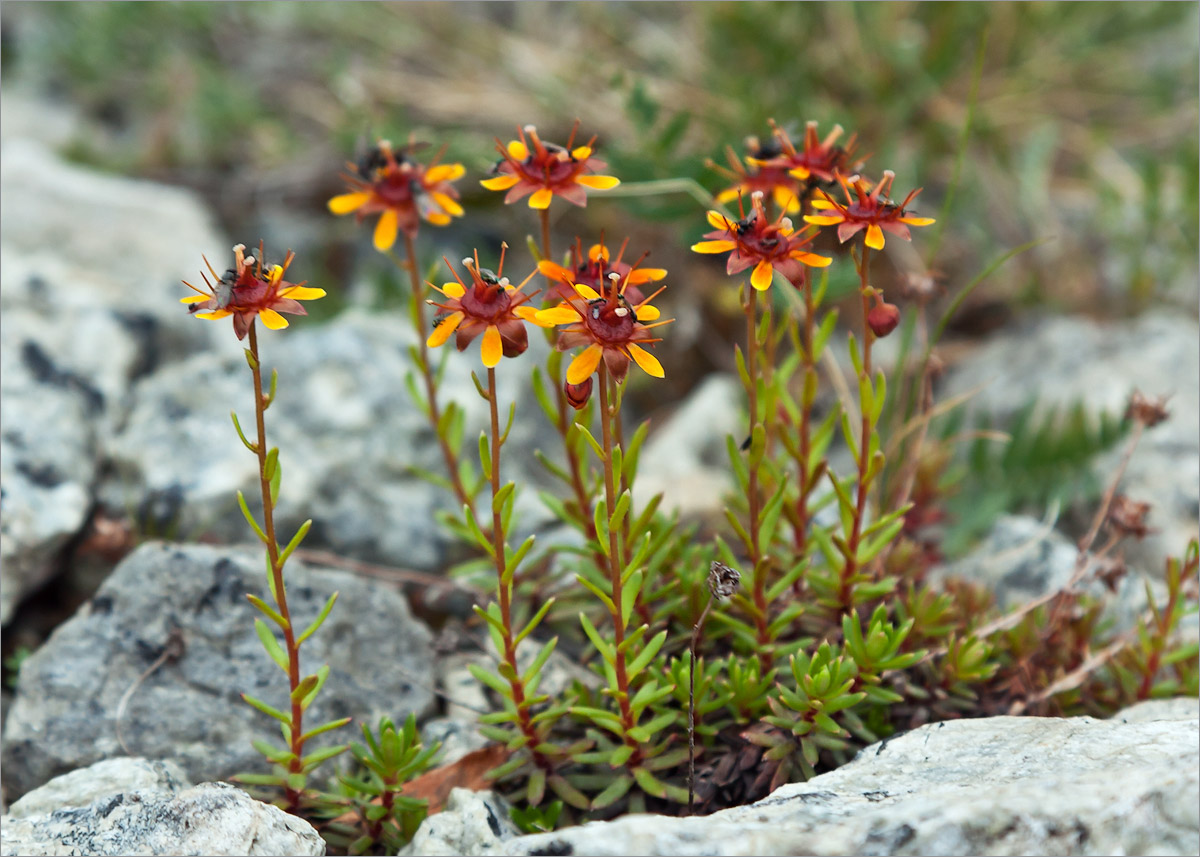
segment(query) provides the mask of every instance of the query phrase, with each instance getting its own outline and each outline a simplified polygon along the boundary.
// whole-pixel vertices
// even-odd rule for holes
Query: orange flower
[[[645,301],[640,286],[664,279],[668,271],[660,268],[638,268],[636,262],[632,265],[621,261],[629,240],[622,243],[615,260],[611,260],[609,251],[602,239],[600,243],[592,245],[584,256],[581,242],[578,238],[570,253],[570,267],[566,268],[548,260],[542,260],[538,265],[539,272],[548,278],[557,282],[546,297],[555,297],[562,301],[569,301],[576,297],[574,283],[586,284],[598,292],[603,291],[608,281],[608,273],[616,273],[625,284],[624,296],[634,305]]]
[[[809,121],[806,126],[802,149],[797,150],[787,133],[776,125],[775,120],[769,120],[776,140],[773,150],[763,152],[767,156],[751,161],[763,169],[784,169],[794,179],[807,182],[811,185],[832,183],[839,172],[843,171],[855,148],[856,135],[851,135],[844,146],[837,146],[836,142],[843,132],[841,125],[836,125],[823,140],[818,139],[816,121]]]
[[[594,174],[607,165],[591,155],[595,136],[584,146],[572,147],[579,123],[577,119],[565,148],[541,141],[534,126],[528,125],[518,131],[519,139],[510,141],[505,147],[498,139],[496,143],[502,158],[492,169],[494,177],[482,180],[481,185],[490,190],[507,190],[504,204],[510,204],[530,194],[529,208],[547,209],[555,195],[579,206],[586,206],[586,189],[605,190],[618,186],[619,180],[613,176]]]
[[[197,293],[180,299],[197,318],[216,320],[232,315],[235,332],[239,340],[244,338],[258,316],[268,329],[284,329],[290,322],[279,313],[306,315],[307,311],[298,301],[319,299],[327,293],[322,289],[288,282],[282,279],[295,255],[290,250],[281,265],[273,265],[264,276],[262,260],[263,251],[261,241],[257,257],[244,255],[245,245],[234,245],[235,266],[219,276],[205,257],[205,262],[215,281],[213,285],[202,272],[205,290],[184,281],[187,286]]]
[[[533,275],[517,286],[513,286],[506,277],[480,267],[477,256],[461,260],[472,280],[470,285],[464,282],[447,259],[446,263],[456,282],[447,282],[440,288],[429,284],[447,298],[445,302],[427,301],[443,311],[434,319],[434,328],[427,341],[429,347],[441,346],[455,333],[457,350],[462,351],[479,335],[483,335],[481,354],[483,364],[489,368],[495,367],[502,357],[517,357],[528,348],[528,340],[524,322],[550,327],[536,318],[536,310],[527,303],[533,296],[520,291]],[[502,273],[503,253],[499,269]]]
[[[773,222],[768,221],[763,207],[761,191],[752,196],[752,212],[738,221],[731,221],[718,211],[710,210],[707,214],[708,222],[718,230],[705,234],[706,240],[693,245],[691,249],[696,252],[710,254],[730,252],[727,264],[727,273],[733,275],[753,266],[750,283],[759,291],[769,288],[773,278],[773,270],[777,270],[793,284],[799,282],[802,266],[825,267],[831,263],[831,259],[802,249],[814,235],[803,236],[795,232],[790,219],[783,214]]]
[[[562,351],[583,347],[583,351],[573,359],[566,372],[566,385],[582,385],[596,371],[602,357],[608,370],[619,383],[624,380],[631,360],[653,377],[664,378],[664,371],[658,360],[641,346],[660,341],[649,331],[674,320],[659,320],[660,312],[648,303],[654,295],[633,305],[625,295],[629,275],[622,277],[614,272],[608,274],[608,283],[602,294],[585,284],[573,283],[574,295],[563,304],[537,312],[537,321],[546,326],[567,325],[560,333],[555,349]]]
[[[444,226],[463,214],[457,191],[450,184],[465,173],[464,165],[456,163],[423,165],[411,159],[412,153],[426,145],[413,143],[396,152],[388,141],[382,140],[357,164],[347,164],[358,176],[344,176],[354,191],[333,197],[327,204],[331,212],[340,216],[354,211],[359,222],[371,214],[380,213],[374,234],[375,248],[385,252],[393,246],[399,231],[415,237],[421,217],[435,226]]]
[[[925,226],[936,222],[933,218],[910,215],[904,209],[919,194],[921,189],[912,190],[900,205],[893,202],[886,195],[894,180],[894,173],[889,170],[884,172],[882,179],[871,191],[861,177],[853,176],[847,179],[840,174],[836,175],[845,193],[846,204],[842,205],[821,190],[821,198],[813,200],[813,207],[830,213],[804,216],[805,222],[820,226],[838,225],[838,240],[843,243],[865,228],[865,244],[872,249],[881,250],[885,245],[884,230],[906,240],[912,240],[908,226]]]
[[[744,196],[751,196],[757,191],[769,196],[780,211],[789,214],[800,213],[800,183],[790,174],[787,166],[773,165],[770,160],[779,154],[779,147],[762,146],[757,137],[749,137],[746,141],[748,152],[746,160],[753,170],[747,168],[731,147],[726,147],[726,155],[732,169],[727,169],[710,161],[708,165],[734,181],[733,185],[717,194],[716,201],[720,204],[730,203]]]

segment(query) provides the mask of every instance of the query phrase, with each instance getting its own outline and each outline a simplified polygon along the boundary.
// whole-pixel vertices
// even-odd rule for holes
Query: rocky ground
[[[226,415],[250,400],[241,349],[226,329],[186,317],[176,299],[205,256],[224,260],[231,243],[194,196],[178,189],[104,175],[67,164],[53,151],[70,116],[30,121],[30,106],[6,94],[3,108],[0,387],[0,617],[6,637],[37,645],[23,665],[3,726],[3,854],[133,853],[320,854],[325,846],[308,826],[217,782],[258,763],[249,742],[262,720],[236,698],[242,690],[269,697],[284,681],[259,651],[244,593],[262,591],[261,557],[250,547],[233,492],[254,489],[253,459],[237,443]],[[1142,705],[1111,721],[998,718],[927,726],[863,751],[852,764],[752,805],[697,819],[630,818],[532,837],[515,837],[497,797],[460,793],[421,829],[411,854],[1198,853],[1197,705],[1183,701]],[[285,456],[280,522],[287,533],[308,516],[317,521],[306,546],[415,571],[441,571],[453,558],[450,541],[428,522],[447,501],[410,469],[440,466],[434,437],[404,391],[408,322],[400,315],[352,309],[327,325],[303,325],[264,342],[264,359],[282,372],[272,431]],[[1148,433],[1125,478],[1128,492],[1153,503],[1153,534],[1130,559],[1153,578],[1196,530],[1200,506],[1200,347],[1195,317],[1153,313],[1121,324],[1054,317],[1001,333],[951,366],[942,395],[983,387],[976,400],[1004,420],[1026,401],[1032,381],[1054,398],[1080,399],[1091,413],[1119,411],[1133,388],[1171,395],[1172,420]],[[311,617],[334,589],[341,593],[337,611],[304,652],[333,668],[316,718],[434,715],[434,678],[464,706],[473,704],[462,653],[446,658],[393,581],[297,562],[289,566],[297,614]],[[716,375],[703,383],[648,440],[640,489],[667,491],[667,503],[694,517],[714,515],[726,482],[721,437],[737,428],[738,384]],[[1005,518],[975,553],[947,571],[992,581],[1006,604],[1061,585],[1074,562],[1070,539],[1034,518]],[[518,421],[511,440],[516,481],[535,487],[540,477],[531,451],[546,443],[535,421]],[[467,409],[470,438],[485,416],[462,357],[453,356],[446,395]],[[465,706],[426,728],[466,752],[477,744]],[[1139,608],[1140,575],[1133,575],[1114,608],[1114,620],[1128,625]],[[531,407],[530,390],[503,374],[501,397]],[[535,530],[548,519],[528,489],[523,527]],[[46,583],[74,599],[44,616]],[[1104,477],[1115,467],[1114,452],[1095,464]],[[135,521],[136,540],[118,522]]]

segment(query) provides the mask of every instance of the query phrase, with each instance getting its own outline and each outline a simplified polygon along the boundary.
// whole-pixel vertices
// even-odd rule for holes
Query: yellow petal
[[[632,343],[627,346],[628,352],[633,359],[645,372],[653,377],[659,378],[663,378],[665,374],[660,362],[649,352],[637,345]]]
[[[769,288],[772,282],[773,276],[773,267],[768,261],[763,260],[756,265],[751,276],[751,284],[756,290],[763,291]]]
[[[281,265],[274,265],[269,272],[268,277],[269,282],[273,285],[278,285],[282,278],[284,271]]]
[[[597,190],[605,190],[613,188],[620,184],[620,180],[614,176],[596,175],[583,175],[576,178],[576,182],[581,185]]]
[[[628,284],[635,285],[660,280],[666,277],[668,272],[666,269],[656,268],[638,268],[628,274]]]
[[[508,142],[507,149],[509,155],[516,160],[521,161],[528,157],[528,150],[524,143],[518,140]]]
[[[211,295],[196,294],[187,296],[180,299],[180,303],[191,304],[206,301],[211,299]]]
[[[265,308],[259,311],[259,317],[267,328],[273,330],[277,330],[287,328],[289,324],[288,320],[283,316],[274,310],[269,308]]]
[[[336,215],[343,215],[354,211],[369,201],[371,197],[371,192],[354,192],[335,196],[328,201],[328,207],[331,212]]]
[[[452,221],[450,215],[439,212],[431,212],[425,215],[426,221],[435,226],[444,226],[449,225]]]
[[[374,231],[374,245],[380,252],[385,252],[391,249],[395,242],[398,232],[398,216],[396,211],[392,209],[387,209],[381,215]]]
[[[914,216],[900,217],[900,222],[914,226],[925,226],[930,225],[936,222],[934,218]]]
[[[568,303],[536,312],[536,322],[541,326],[552,326],[575,323],[580,321],[580,315]]]
[[[489,325],[486,329],[482,338],[481,351],[482,361],[485,367],[493,368],[499,363],[503,353],[502,339],[498,328],[494,325]]]
[[[207,320],[218,320],[232,314],[231,311],[220,309],[196,314],[194,317]]]
[[[482,180],[481,185],[487,189],[495,191],[499,191],[506,190],[516,185],[520,179],[515,175],[506,174]]]
[[[602,244],[598,243],[591,246],[588,251],[588,258],[593,263],[603,259],[603,261],[608,262],[610,257],[607,247]]]
[[[844,217],[840,214],[834,215],[808,215],[804,216],[804,222],[811,224],[821,226],[835,225],[844,221]]]
[[[799,201],[795,193],[787,187],[778,186],[773,189],[773,198],[776,205],[788,214],[793,214],[800,211],[800,206]]]
[[[833,209],[836,207],[833,202],[826,199],[816,198],[811,201],[812,208],[824,210]]]
[[[603,350],[599,344],[592,344],[573,359],[567,370],[566,377],[567,382],[573,384],[581,383],[595,372],[601,358]]]
[[[577,293],[589,301],[597,299],[601,296],[592,288],[585,284],[574,284],[574,288]]]
[[[464,313],[460,312],[455,312],[436,325],[427,340],[427,347],[438,347],[445,343],[454,332],[464,317]]]
[[[448,214],[453,216],[460,217],[463,215],[464,211],[458,201],[446,194],[439,192],[435,192],[430,195],[436,203]]]
[[[289,289],[286,289],[280,292],[280,296],[296,300],[312,300],[321,298],[326,295],[326,291],[319,288],[300,286],[295,286]]]
[[[549,260],[540,260],[538,263],[538,271],[544,276],[553,279],[569,282],[573,275],[566,269],[556,263]]]
[[[550,206],[553,196],[552,191],[548,188],[540,188],[532,194],[529,200],[529,207],[533,209],[546,209]]]
[[[696,243],[690,248],[694,251],[700,253],[710,253],[710,254],[727,252],[735,249],[737,245],[734,241],[728,240],[710,240]]]
[[[788,173],[791,177],[801,180],[807,180],[811,174],[810,170],[804,166],[798,166],[789,170]]]
[[[714,210],[710,210],[706,212],[706,218],[709,224],[716,229],[727,230],[734,230],[735,224],[730,221],[721,213]]]
[[[885,247],[885,238],[882,230],[877,224],[870,224],[867,228],[865,239],[866,246],[879,251]]]
[[[792,252],[791,256],[806,265],[813,267],[827,267],[833,262],[831,258],[812,253],[802,251]]]
[[[587,146],[579,146],[572,150],[571,153],[572,157],[578,160],[584,160],[591,156],[592,152],[591,148]]]
[[[428,184],[432,184],[445,181],[454,181],[462,177],[465,173],[465,166],[459,163],[453,163],[439,165],[429,168],[425,174],[425,180]]]
[[[441,290],[443,294],[450,298],[455,299],[461,298],[465,292],[465,288],[461,284],[456,281],[443,283]]]
[[[661,313],[657,308],[647,304],[635,307],[636,318],[638,322],[654,321],[660,317]]]
[[[733,201],[742,196],[742,190],[741,185],[721,191],[716,197],[717,203],[725,203]]]

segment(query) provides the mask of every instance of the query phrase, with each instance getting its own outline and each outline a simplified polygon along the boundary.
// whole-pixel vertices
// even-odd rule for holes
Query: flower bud
[[[563,389],[567,401],[574,409],[579,410],[586,406],[591,396],[593,384],[593,377],[589,376],[582,382],[577,384],[565,383]]]
[[[895,305],[881,301],[869,310],[867,316],[867,323],[876,337],[883,338],[892,332],[900,322],[900,311]]]

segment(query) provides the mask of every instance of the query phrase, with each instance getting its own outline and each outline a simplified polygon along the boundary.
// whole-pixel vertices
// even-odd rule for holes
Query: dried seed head
[[[1121,580],[1127,575],[1128,569],[1123,559],[1119,557],[1102,557],[1095,560],[1098,566],[1095,573],[1097,579],[1101,581],[1111,593],[1115,594],[1119,588]]]
[[[1150,428],[1167,419],[1170,415],[1165,406],[1167,397],[1163,396],[1152,399],[1135,390],[1132,395],[1125,415],[1127,419],[1132,419],[1143,424],[1146,428]]]
[[[1122,536],[1133,536],[1138,539],[1144,538],[1151,530],[1145,523],[1152,504],[1134,501],[1123,495],[1117,495],[1113,500],[1108,512],[1107,519],[1109,526]]]
[[[718,599],[728,598],[735,592],[740,582],[740,573],[735,569],[718,561],[713,561],[708,578],[708,584],[711,594]]]

